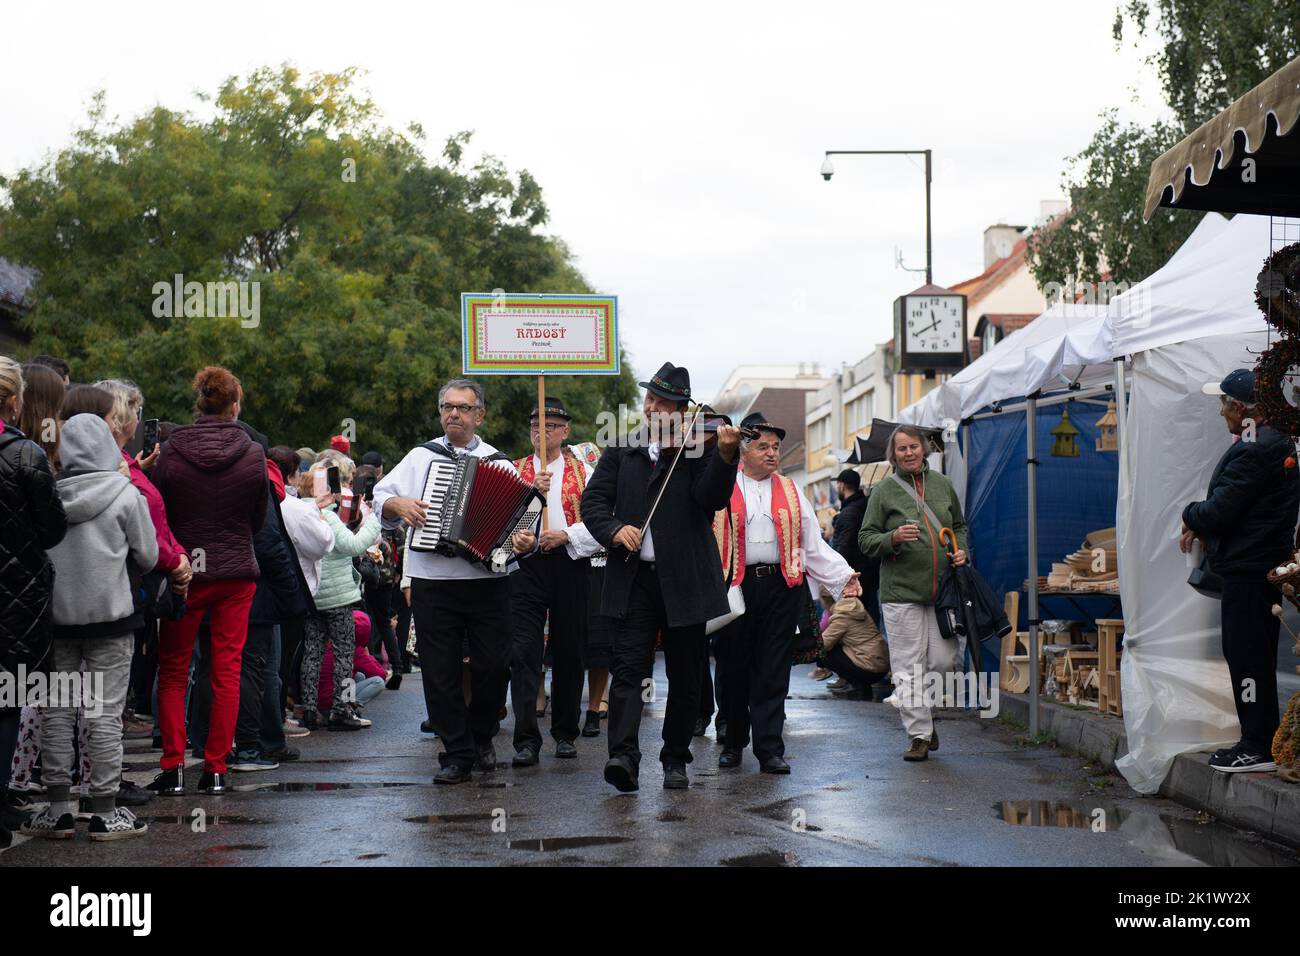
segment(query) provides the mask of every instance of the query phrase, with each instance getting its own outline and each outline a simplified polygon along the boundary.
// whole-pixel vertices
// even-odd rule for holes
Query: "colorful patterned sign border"
[[[530,374],[617,375],[621,371],[617,331],[617,296],[508,293],[461,293],[463,370],[465,374]],[[500,358],[491,358],[487,352],[488,320],[495,310],[509,313],[536,312],[541,316],[584,318],[595,322],[596,352],[558,352],[542,355],[518,355]]]

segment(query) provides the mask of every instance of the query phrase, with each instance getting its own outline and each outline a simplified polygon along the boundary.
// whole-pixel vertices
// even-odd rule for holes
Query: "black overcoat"
[[[736,478],[736,465],[721,458],[712,446],[695,458],[689,449],[675,470],[651,523],[656,566],[664,598],[668,626],[676,627],[702,623],[729,611],[717,544],[712,531],[713,514],[727,506]],[[672,462],[672,451],[660,455],[657,464],[651,463],[644,431],[622,444],[605,449],[582,495],[581,512],[585,526],[609,551],[600,613],[614,617],[624,616],[639,560],[614,543],[613,537],[624,524],[640,528]]]

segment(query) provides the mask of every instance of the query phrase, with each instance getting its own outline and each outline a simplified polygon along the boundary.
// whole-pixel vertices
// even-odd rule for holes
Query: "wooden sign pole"
[[[537,380],[537,398],[539,437],[539,456],[542,471],[548,470],[547,454],[547,437],[544,374],[539,374]],[[544,505],[541,514],[541,531],[548,531],[548,506]]]

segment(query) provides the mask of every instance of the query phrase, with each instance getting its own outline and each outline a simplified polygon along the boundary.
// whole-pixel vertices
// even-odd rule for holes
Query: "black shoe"
[[[122,780],[116,798],[116,805],[124,807],[136,807],[144,805],[153,799],[154,793],[131,782]]]
[[[573,742],[565,740],[558,740],[556,743],[555,757],[560,758],[577,758],[578,752]]]
[[[580,734],[584,737],[599,737],[601,728],[600,725],[601,718],[599,712],[588,710],[586,713],[585,723]]]
[[[742,751],[728,748],[725,748],[719,758],[718,765],[720,769],[726,769],[740,767],[742,760]]]
[[[689,782],[684,764],[664,764],[664,780],[663,785],[664,789],[685,789],[689,788]]]
[[[319,715],[315,710],[304,710],[299,720],[299,725],[308,730],[316,730],[321,726]]]
[[[538,749],[530,745],[525,745],[517,751],[511,762],[513,767],[529,767],[537,765],[539,761],[539,754]]]
[[[299,749],[286,744],[285,746],[271,751],[267,751],[264,755],[272,760],[280,763],[291,762],[300,759],[301,753]]]
[[[725,743],[727,730],[727,724],[725,720],[715,720],[715,740],[719,743]]]
[[[422,733],[431,734],[437,737],[437,733],[430,721],[426,719],[420,722],[420,730]]]
[[[612,757],[607,762],[604,769],[604,780],[614,786],[622,793],[636,792],[639,788],[636,769],[627,757]]]
[[[1227,754],[1212,756],[1209,762],[1209,766],[1216,771],[1224,773],[1259,772],[1273,772],[1277,771],[1277,765],[1270,754],[1257,754],[1239,745]]]
[[[332,731],[358,731],[368,726],[364,721],[353,713],[350,712],[340,717],[331,717],[327,724],[327,730]]]
[[[153,736],[151,743],[151,749],[158,750],[163,749],[163,744],[161,736]]]
[[[198,789],[200,793],[211,795],[219,795],[227,792],[227,787],[225,774],[204,771],[200,778]]]
[[[386,689],[395,691],[400,688],[402,681],[402,671],[394,671],[385,684]]]
[[[471,770],[452,763],[443,768],[433,778],[435,783],[452,785],[467,782],[471,779]]]
[[[474,762],[474,769],[484,773],[496,770],[496,755],[493,743],[489,743],[480,747]]]
[[[404,660],[401,669],[401,674],[409,674],[413,673],[413,669],[411,661],[407,660]]]
[[[171,769],[165,770],[158,774],[152,782],[145,788],[159,795],[168,796],[183,796],[186,792],[184,784],[183,769],[180,765]]]
[[[772,774],[787,775],[791,772],[789,764],[780,756],[770,756],[760,760],[760,772],[768,774]]]
[[[707,724],[705,718],[697,718],[694,725],[693,732],[693,737],[704,737]]]

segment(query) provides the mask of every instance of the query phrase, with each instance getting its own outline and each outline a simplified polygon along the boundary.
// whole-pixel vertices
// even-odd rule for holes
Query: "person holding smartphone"
[[[339,451],[324,453],[311,469],[313,488],[324,486],[325,494],[317,496],[318,506],[334,537],[334,547],[321,559],[320,582],[314,597],[315,610],[308,614],[304,628],[301,679],[304,710],[302,724],[314,730],[320,723],[312,690],[318,686],[326,644],[333,646],[333,706],[325,726],[332,731],[357,731],[369,725],[356,711],[354,695],[345,693],[345,683],[351,681],[356,636],[352,608],[363,600],[353,569],[353,560],[366,552],[380,537],[380,522],[365,501],[352,494],[351,487],[356,465]],[[359,523],[353,532],[338,514],[339,500],[345,496],[353,502]]]

